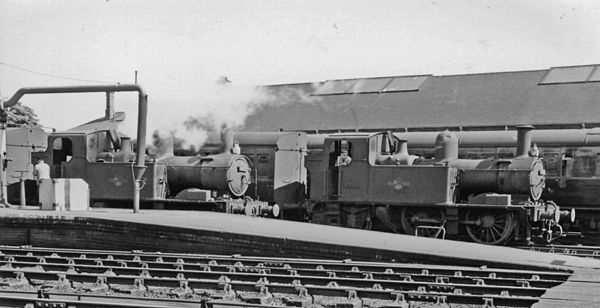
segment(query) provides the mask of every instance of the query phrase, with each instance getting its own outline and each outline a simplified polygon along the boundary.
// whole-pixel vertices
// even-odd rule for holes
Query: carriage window
[[[546,169],[547,175],[560,175],[559,171],[560,166],[561,166],[559,158],[559,153],[544,153],[543,155],[543,159],[546,165]]]
[[[497,154],[498,158],[505,159],[509,159],[514,158],[514,154],[511,152],[502,152]]]
[[[562,166],[563,172],[561,173],[567,177],[569,177],[573,176],[573,159],[572,152],[565,152],[563,157],[562,160]]]
[[[500,158],[507,159],[514,158],[514,149],[510,148],[500,148],[496,151],[498,151],[497,157]]]
[[[268,163],[270,160],[269,154],[259,154],[259,162],[262,163]]]
[[[596,158],[593,153],[585,152],[576,153],[574,158],[573,171],[573,176],[578,177],[591,177],[595,175],[596,171]]]
[[[480,154],[480,153],[473,152],[469,152],[468,154],[467,152],[467,159],[479,159],[481,155]]]
[[[484,152],[482,153],[481,154],[481,158],[484,159],[491,159],[496,158],[497,155],[495,153],[489,152]]]

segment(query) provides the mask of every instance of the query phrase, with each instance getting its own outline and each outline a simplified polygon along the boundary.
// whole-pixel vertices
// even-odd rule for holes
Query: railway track
[[[562,271],[538,271],[450,266],[361,262],[346,260],[334,261],[326,260],[251,257],[239,256],[174,254],[133,251],[107,251],[56,249],[9,246],[0,246],[0,306],[27,307],[129,307],[283,307],[287,306],[316,307],[410,307],[422,305],[485,307],[499,306],[516,307],[531,307],[547,290],[565,282],[572,273]]]
[[[590,258],[600,259],[600,247],[596,246],[567,245],[552,245],[550,246],[521,246],[516,248],[518,248],[526,250],[543,252],[560,254],[567,255]]]

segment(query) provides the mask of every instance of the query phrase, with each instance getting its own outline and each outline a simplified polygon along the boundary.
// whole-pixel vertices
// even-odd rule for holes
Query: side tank
[[[177,156],[166,158],[161,161],[167,165],[167,178],[170,195],[175,195],[179,192],[187,188],[196,188],[216,190],[221,194],[229,194],[236,197],[239,197],[245,194],[250,183],[251,162],[245,156],[237,154],[227,153],[198,157],[183,157]]]
[[[459,168],[459,191],[469,195],[487,192],[493,192],[507,194],[518,194],[527,195],[533,200],[539,200],[545,186],[545,169],[542,160],[536,156],[529,156],[532,126],[520,126],[517,141],[517,157],[513,159],[494,159],[482,160],[458,159],[458,137],[449,131],[441,132],[436,139],[436,152],[435,162],[440,163],[446,163],[450,166]]]

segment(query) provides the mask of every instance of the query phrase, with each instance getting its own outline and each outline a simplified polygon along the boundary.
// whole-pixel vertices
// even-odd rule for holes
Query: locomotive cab
[[[429,165],[417,166],[409,165],[409,159],[402,141],[390,134],[384,133],[342,133],[331,135],[325,139],[320,168],[321,176],[312,176],[310,185],[311,199],[318,202],[325,201],[333,201],[357,203],[360,199],[362,203],[411,204],[451,204],[454,193],[454,185],[448,184],[454,182],[455,169],[445,166],[437,166]],[[352,161],[347,164],[340,164],[339,159],[345,150]]]
[[[131,193],[134,179],[131,172],[133,160],[129,159],[119,159],[119,157],[132,158],[130,154],[131,148],[125,149],[130,143],[126,141],[122,143],[111,130],[70,130],[63,132],[53,133],[48,136],[48,149],[44,152],[31,153],[34,161],[40,157],[48,162],[51,168],[51,178],[80,178],[88,183],[90,190],[90,200],[99,202],[108,201],[131,201]],[[143,200],[148,200],[164,198],[166,193],[166,166],[148,160],[147,170],[144,175],[147,184],[142,188],[140,195]]]

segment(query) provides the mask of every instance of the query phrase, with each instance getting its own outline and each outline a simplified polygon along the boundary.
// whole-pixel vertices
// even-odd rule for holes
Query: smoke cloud
[[[193,93],[187,102],[165,102],[163,98],[153,96],[149,98],[147,145],[158,145],[167,144],[167,141],[156,141],[162,138],[169,138],[174,139],[175,148],[179,147],[192,150],[200,148],[207,138],[207,132],[218,131],[225,128],[235,129],[242,126],[247,115],[252,112],[257,104],[274,101],[261,87],[251,86],[236,86],[226,77],[221,77],[208,86],[192,89],[188,87],[189,93]],[[136,133],[136,119],[130,115],[137,115],[137,110],[126,110],[130,117],[122,126],[120,132],[133,137]]]
[[[218,132],[223,129],[243,129],[246,118],[253,113],[257,113],[266,108],[295,104],[314,104],[322,99],[318,96],[310,96],[321,84],[316,84],[257,86],[238,86],[227,77],[221,77],[197,87],[179,85],[180,91],[186,92],[187,98],[183,101],[171,101],[171,98],[160,96],[160,91],[154,90],[153,85],[145,86],[149,94],[147,134],[147,144],[152,152],[161,155],[170,149],[160,149],[164,144],[193,151],[200,148],[208,138],[208,132]],[[117,111],[126,111],[127,119],[120,127],[119,132],[135,139],[137,127],[137,106],[134,102],[135,97],[130,97],[131,102],[122,102],[119,96],[116,100]]]
[[[290,86],[254,86],[238,87],[226,77],[221,77],[210,91],[201,96],[197,105],[202,107],[175,118],[168,127],[156,128],[161,131],[160,136],[172,136],[175,140],[175,147],[182,147],[186,149],[199,149],[207,139],[209,132],[218,132],[224,129],[243,129],[246,117],[265,108],[290,104],[302,103],[313,104],[319,101],[320,97],[310,96],[319,84],[308,84],[304,87]]]

